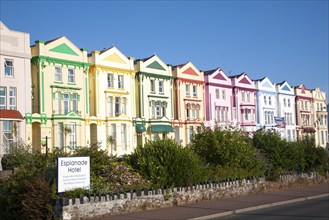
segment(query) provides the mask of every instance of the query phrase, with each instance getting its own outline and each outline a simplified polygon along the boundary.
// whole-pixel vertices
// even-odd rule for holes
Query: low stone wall
[[[292,185],[297,184],[309,184],[306,182],[319,181],[315,172],[310,174],[303,174],[299,175],[295,174],[290,174],[281,176],[279,181],[273,182],[267,181],[263,178],[239,181],[239,180],[228,181],[213,183],[198,184],[190,187],[178,187],[171,189],[148,190],[124,193],[114,193],[103,195],[85,196],[80,198],[70,199],[63,199],[56,202],[55,210],[59,217],[68,220],[84,219],[107,214],[113,215],[152,209],[198,202],[204,200],[220,199],[251,194],[259,192],[277,190],[281,188],[287,188]]]

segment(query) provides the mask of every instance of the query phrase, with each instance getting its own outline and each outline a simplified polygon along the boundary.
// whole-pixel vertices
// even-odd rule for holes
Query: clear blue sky
[[[304,83],[307,88],[312,89],[319,87],[326,92],[328,101],[328,39],[328,0],[317,1],[313,0],[307,1],[301,0],[271,1],[149,1],[14,1],[1,0],[1,10],[0,19],[11,29],[30,33],[31,45],[36,40],[50,40],[64,35],[80,48],[87,48],[89,52],[115,46],[127,56],[138,58],[145,58],[155,53],[166,63],[176,65],[191,61],[201,70],[208,70],[220,67],[229,75],[235,75],[245,72],[253,79],[259,79],[267,75],[272,82],[277,83],[286,80],[290,85],[294,86]]]

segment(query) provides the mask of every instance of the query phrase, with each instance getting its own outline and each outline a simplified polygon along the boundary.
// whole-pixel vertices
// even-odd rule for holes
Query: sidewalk
[[[249,211],[257,209],[286,204],[325,196],[329,198],[329,184],[321,184],[318,185],[288,189],[272,192],[268,192],[244,196],[218,200],[204,201],[197,203],[158,209],[138,212],[115,216],[107,215],[102,217],[92,218],[92,220],[167,220],[190,219],[200,220],[203,219],[209,219],[222,216]]]

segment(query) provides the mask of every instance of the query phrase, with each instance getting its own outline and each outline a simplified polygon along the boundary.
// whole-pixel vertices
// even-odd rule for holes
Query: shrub
[[[49,181],[44,180],[41,176],[30,180],[23,181],[23,186],[25,189],[27,191],[19,196],[22,204],[22,212],[24,216],[30,219],[52,219],[53,215],[53,207],[51,195],[51,189]]]
[[[203,159],[204,163],[208,164],[212,167],[216,167],[216,171],[220,167],[227,169],[228,168],[238,170],[248,176],[254,175],[258,176],[262,174],[263,160],[262,156],[252,145],[250,138],[243,134],[241,131],[232,129],[223,129],[218,127],[213,130],[207,129],[203,129],[200,133],[195,135],[191,144],[190,147],[199,157]]]
[[[148,142],[143,146],[138,146],[131,155],[127,156],[126,161],[145,178],[149,179],[154,187],[158,187],[187,186],[204,180],[202,164],[201,160],[188,148],[184,148],[173,141],[169,139],[165,139]]]

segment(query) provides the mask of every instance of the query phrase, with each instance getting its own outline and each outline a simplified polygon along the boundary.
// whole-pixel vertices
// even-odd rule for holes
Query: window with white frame
[[[216,121],[219,122],[220,120],[220,107],[218,106],[216,106],[215,109]]]
[[[155,101],[153,100],[151,101],[150,102],[150,108],[151,118],[154,119],[155,117]]]
[[[158,90],[159,88],[159,93],[162,94],[164,93],[164,90],[163,85],[164,87],[164,83],[161,79],[159,82],[159,86]]]
[[[320,115],[320,119],[319,122],[320,120],[320,125],[321,125],[325,124],[323,123],[324,117],[323,115]]]
[[[250,92],[247,92],[247,102],[250,103],[251,101],[250,96]]]
[[[161,102],[159,101],[157,101],[155,102],[156,106],[155,104],[156,113],[156,117],[157,119],[161,118]]]
[[[121,149],[124,151],[128,150],[127,149],[127,137],[126,124],[121,124]]]
[[[235,121],[237,118],[237,113],[236,108],[233,108],[232,111],[232,117]]]
[[[14,61],[9,59],[5,59],[4,65],[5,69],[4,73],[6,77],[13,77],[14,73],[14,68],[13,63]]]
[[[198,103],[196,106],[196,118],[200,118],[200,106]]]
[[[225,100],[226,100],[226,92],[224,88],[222,91],[222,99]]]
[[[191,105],[189,102],[187,105],[186,103],[186,116],[188,120],[190,117]]]
[[[71,93],[72,103],[72,111],[76,113],[78,113],[78,95],[77,93],[73,93],[72,95]]]
[[[9,90],[9,109],[12,110],[16,110],[16,88],[14,87],[10,87]]]
[[[324,137],[324,131],[321,131],[321,143],[323,146],[325,142],[324,139],[325,135]]]
[[[122,98],[121,113],[123,114],[127,114],[126,109],[127,109],[126,104],[127,106],[127,98],[125,97]]]
[[[69,133],[70,138],[70,142],[69,144],[71,148],[71,149],[75,149],[77,145],[76,134],[76,124],[74,123],[70,123],[69,125],[70,131],[70,135]]]
[[[305,101],[305,110],[308,110],[308,101]]]
[[[120,98],[119,97],[115,97],[115,116],[119,116],[121,114],[120,109]]]
[[[118,88],[123,89],[124,87],[124,76],[122,75],[118,75]]]
[[[6,87],[0,87],[0,109],[6,109]]]
[[[68,83],[74,83],[75,81],[75,72],[73,68],[69,68],[68,71]]]
[[[317,105],[316,104],[317,108],[317,111],[320,111],[320,103],[316,103]]]
[[[13,121],[3,121],[3,141],[4,151],[5,153],[9,153],[9,151],[12,146],[14,141],[13,128]]]
[[[195,119],[195,111],[196,107],[195,104],[192,104],[191,106],[191,110],[190,119],[193,119],[191,120]]]
[[[166,114],[167,102],[163,101],[165,102],[162,102],[162,116],[166,116]]]
[[[152,79],[150,81],[150,89],[152,93],[155,93],[155,81],[156,80]]]
[[[107,115],[111,117],[113,116],[113,97],[111,96],[110,95],[107,99]]]
[[[271,107],[272,103],[271,96],[269,96],[268,99],[269,104]]]
[[[287,99],[288,107],[292,106],[291,105],[290,100],[289,98]]]
[[[193,85],[193,97],[197,97],[198,96],[197,93],[197,86],[195,85]]]
[[[193,126],[190,126],[189,129],[189,141],[191,142],[193,138]]]
[[[116,124],[112,123],[114,124],[111,124],[111,134],[114,141],[114,142],[111,143],[111,147],[113,150],[114,151],[118,150],[116,148],[116,141],[117,137],[116,132]]]
[[[267,96],[265,94],[263,98],[264,98],[264,105],[267,105]]]
[[[219,93],[219,89],[216,89],[215,91],[216,95],[216,99],[219,99],[220,97]]]
[[[287,139],[288,141],[292,141],[291,135],[291,131],[289,128],[287,131]]]
[[[114,88],[114,75],[112,73],[108,73],[107,76],[107,84],[108,88]]]
[[[186,86],[186,96],[190,96],[190,85],[188,84],[186,84],[185,88]]]
[[[242,94],[242,102],[245,102],[245,92],[242,92],[241,96]]]
[[[287,106],[286,99],[285,97],[283,100],[283,104],[285,108]]]
[[[61,104],[61,99],[60,97],[61,93],[59,92],[55,92],[54,95],[54,113],[56,114],[60,114]]]
[[[61,149],[64,147],[64,127],[63,122],[59,122],[58,125],[58,148]]]
[[[55,66],[55,82],[62,82],[62,68],[58,66]]]
[[[247,122],[248,120],[248,109],[244,109],[243,112],[244,110],[244,118]]]
[[[63,102],[64,114],[67,114],[70,110],[70,100],[69,95],[68,93],[64,93],[63,96]]]

